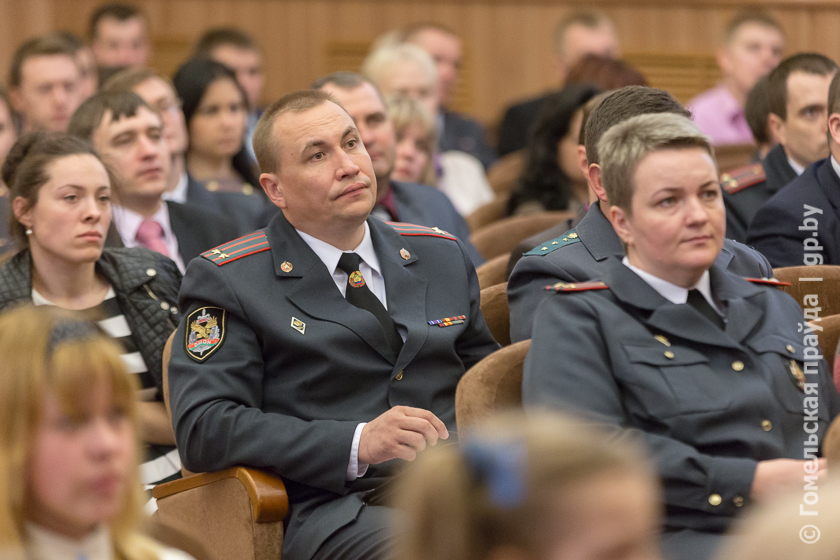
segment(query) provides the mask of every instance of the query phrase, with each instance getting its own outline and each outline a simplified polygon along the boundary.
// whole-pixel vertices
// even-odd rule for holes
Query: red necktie
[[[141,222],[136,234],[136,239],[140,244],[149,249],[160,253],[168,257],[170,256],[164,240],[164,234],[162,226],[158,223],[150,219],[146,219]]]

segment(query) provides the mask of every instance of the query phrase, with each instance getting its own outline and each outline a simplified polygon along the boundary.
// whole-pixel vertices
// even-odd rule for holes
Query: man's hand
[[[423,450],[427,444],[435,446],[439,438],[448,439],[449,434],[444,424],[433,413],[422,409],[403,406],[396,406],[365,425],[362,431],[359,442],[359,462],[374,465],[396,458],[412,461],[416,458],[418,452]]]
[[[780,459],[761,461],[757,465],[751,490],[751,498],[757,501],[769,499],[785,491],[795,488],[802,488],[805,475],[823,476],[827,474],[827,463],[825,458],[819,458],[818,463],[818,470],[813,473],[805,471],[804,467],[812,461],[807,461],[788,459]]]

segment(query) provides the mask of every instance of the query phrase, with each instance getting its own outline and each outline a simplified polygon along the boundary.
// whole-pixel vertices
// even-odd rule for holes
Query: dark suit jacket
[[[392,226],[375,219],[367,220],[386,286],[388,311],[397,326],[408,330],[404,345],[396,360],[375,316],[346,302],[335,285],[331,274],[280,212],[264,231],[218,248],[230,257],[193,260],[186,273],[180,296],[184,317],[176,335],[169,372],[173,424],[184,464],[193,471],[220,470],[237,464],[269,469],[283,477],[289,493],[291,508],[282,555],[290,560],[311,558],[322,542],[339,529],[353,522],[362,506],[359,493],[377,486],[393,474],[397,461],[370,466],[366,475],[351,482],[345,480],[353,436],[358,423],[370,421],[398,404],[428,409],[455,431],[454,393],[458,381],[466,370],[498,347],[490,334],[479,309],[479,289],[476,274],[463,246],[455,239],[426,234],[400,235]],[[201,362],[190,357],[184,348],[193,323],[207,306],[223,326],[218,347]],[[428,321],[464,314],[464,323],[442,328],[428,325]],[[291,323],[299,319],[302,332]]]
[[[530,133],[544,104],[556,91],[512,105],[505,112],[499,130],[498,138],[497,153],[501,157],[526,147]]]
[[[546,286],[561,282],[585,282],[599,277],[603,274],[611,256],[625,254],[622,243],[609,221],[602,213],[598,204],[593,204],[576,229],[544,245],[548,249],[544,251],[539,247],[525,254],[515,267],[508,282],[508,297],[511,319],[511,337],[514,342],[531,338],[533,323],[538,307],[551,292],[545,290]],[[739,276],[754,277],[772,277],[772,268],[766,258],[758,252],[735,241],[725,239],[723,248],[716,260],[716,265]]]
[[[787,156],[782,145],[777,145],[768,154],[762,163],[767,180],[731,193],[723,191],[723,198],[727,215],[727,225],[726,236],[742,243],[746,242],[748,228],[756,213],[763,204],[786,185],[797,177],[796,173],[787,161]]]
[[[441,152],[456,150],[468,153],[479,159],[486,170],[495,162],[496,156],[492,148],[487,144],[483,127],[476,121],[461,114],[449,111],[443,111],[443,134],[440,138],[439,147]]]
[[[819,352],[815,336],[804,341],[796,325],[802,321],[802,310],[790,296],[770,286],[750,283],[714,265],[709,272],[713,296],[728,310],[725,330],[721,330],[690,305],[671,303],[613,256],[601,276],[610,289],[552,294],[537,313],[531,349],[524,366],[523,403],[527,406],[546,406],[581,413],[599,423],[642,438],[663,480],[666,530],[690,530],[721,534],[748,503],[755,468],[758,461],[780,458],[803,459],[804,426],[812,427],[806,413],[813,413],[813,428],[820,442],[831,419],[840,412],[840,398]],[[805,387],[798,388],[794,370],[813,372],[801,379],[812,384],[813,406],[803,404]]]
[[[219,213],[195,206],[167,201],[171,228],[178,242],[179,252],[186,266],[203,252],[237,237],[238,229],[234,223]]]
[[[834,170],[829,157],[811,165],[798,177],[772,197],[756,214],[749,228],[747,242],[766,255],[773,267],[797,266],[805,264],[821,264],[840,265],[840,178]],[[811,248],[806,251],[806,242]]]
[[[245,235],[263,227],[267,224],[265,217],[265,211],[268,201],[264,195],[249,195],[233,192],[212,192],[207,190],[203,182],[195,179],[188,173],[187,203],[193,206],[197,206],[223,215],[230,220],[234,222],[238,230],[238,236]]]
[[[402,222],[411,223],[428,227],[437,227],[457,237],[465,246],[474,266],[481,266],[485,261],[469,241],[470,234],[468,226],[464,219],[455,209],[448,197],[436,188],[424,185],[391,181],[390,185],[394,195],[397,213],[396,220]]]

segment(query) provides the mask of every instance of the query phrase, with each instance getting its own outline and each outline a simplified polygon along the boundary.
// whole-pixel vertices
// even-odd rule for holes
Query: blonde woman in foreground
[[[142,495],[137,466],[138,440],[134,380],[127,375],[117,344],[96,326],[58,308],[26,306],[0,314],[0,426],[0,558],[36,560],[185,560],[193,558],[179,551],[165,548],[138,533]]]
[[[397,520],[397,560],[659,560],[658,540],[661,512],[659,487],[639,448],[622,441],[608,441],[606,437],[564,416],[547,413],[510,413],[498,416],[475,430],[458,446],[452,445],[430,449],[403,476],[396,500],[406,516]]]

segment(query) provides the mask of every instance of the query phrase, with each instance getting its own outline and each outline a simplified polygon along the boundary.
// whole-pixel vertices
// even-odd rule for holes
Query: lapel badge
[[[665,336],[661,335],[655,335],[655,339],[668,347],[672,346],[670,342]]]
[[[283,272],[288,273],[292,271],[293,267],[293,266],[290,262],[286,261],[284,261],[281,265],[280,267]]]
[[[305,330],[306,326],[304,322],[292,316],[290,326],[302,334],[305,334]]]
[[[189,326],[186,334],[185,347],[187,354],[195,361],[202,362],[215,352],[223,343],[225,331],[225,310],[217,307],[203,307],[191,313],[186,321]]]
[[[791,376],[791,380],[797,387],[801,392],[805,393],[805,377],[803,372],[796,361],[792,359],[789,363],[789,369]]]
[[[431,326],[446,327],[463,323],[467,316],[463,315],[452,317],[429,321],[427,322]]]
[[[354,288],[359,288],[365,286],[365,281],[360,271],[353,271],[349,276],[348,280],[350,285]]]
[[[400,251],[400,256],[405,260],[409,260],[411,257],[410,253],[404,248],[403,247]]]

